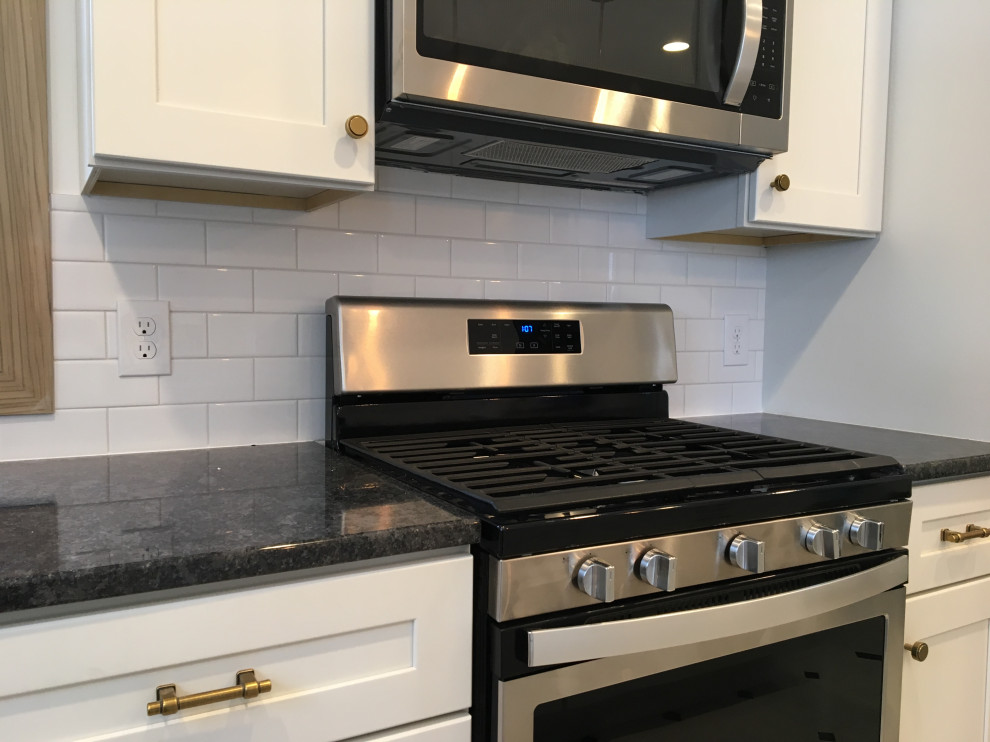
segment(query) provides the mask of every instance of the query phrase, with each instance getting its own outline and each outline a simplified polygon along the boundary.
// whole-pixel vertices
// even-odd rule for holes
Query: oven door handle
[[[855,604],[906,583],[908,575],[908,557],[901,556],[879,566],[825,583],[781,594],[718,606],[641,618],[619,620],[614,622],[528,631],[528,666],[535,667],[576,662],[690,645],[774,628]]]
[[[744,13],[738,57],[724,95],[724,105],[737,106],[741,105],[753,76],[759,50],[763,20],[763,0],[743,0]]]

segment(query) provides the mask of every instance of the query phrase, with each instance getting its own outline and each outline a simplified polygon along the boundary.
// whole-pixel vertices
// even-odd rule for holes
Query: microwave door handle
[[[763,19],[763,0],[742,0],[744,7],[744,20],[742,28],[738,57],[727,87],[723,103],[730,106],[739,106],[743,101],[753,75],[759,51]]]
[[[908,577],[907,556],[902,556],[878,566],[843,578],[777,595],[718,606],[634,619],[552,629],[528,631],[528,666],[533,667],[576,662],[683,646],[766,630],[816,616],[866,600],[905,583]]]

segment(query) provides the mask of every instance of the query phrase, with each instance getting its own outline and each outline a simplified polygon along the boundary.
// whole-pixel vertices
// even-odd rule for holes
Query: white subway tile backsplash
[[[733,384],[711,384],[694,384],[685,386],[684,417],[693,417],[726,414],[726,410],[732,409]]]
[[[580,208],[590,210],[634,214],[638,214],[638,206],[640,201],[645,201],[645,197],[638,194],[610,191],[580,190]]]
[[[605,302],[607,295],[605,283],[571,282],[550,281],[549,286],[549,300],[555,301],[600,302]]]
[[[450,240],[430,237],[391,235],[384,235],[379,236],[379,270],[386,273],[412,275],[450,276],[451,253]]]
[[[415,296],[420,297],[470,299],[484,299],[484,281],[479,279],[430,277],[416,277]]]
[[[687,259],[687,282],[691,285],[718,286],[734,286],[736,281],[736,259],[730,256],[711,254],[688,254]]]
[[[260,270],[255,272],[254,283],[254,311],[265,312],[324,313],[326,299],[338,293],[338,275],[333,273],[290,271],[272,271]]]
[[[281,225],[302,228],[314,228],[337,229],[339,225],[339,204],[335,203],[308,212],[273,209],[251,209],[252,220],[256,223]]]
[[[711,316],[711,289],[707,287],[687,286],[662,286],[660,290],[661,301],[670,306],[676,318],[707,318]]]
[[[292,400],[317,398],[325,394],[325,386],[326,360],[325,356],[277,358],[255,358],[255,400]]]
[[[298,266],[300,270],[311,270],[337,272],[376,272],[378,268],[378,235],[370,233],[352,232],[345,232],[334,230],[300,229],[297,234],[298,250]]]
[[[676,354],[678,375],[678,383],[683,385],[709,382],[709,354],[705,352],[679,352]]]
[[[519,203],[519,184],[513,182],[454,176],[452,180],[452,196],[456,199],[467,199],[477,201]]]
[[[0,461],[30,459],[100,455],[108,453],[107,436],[107,409],[58,409],[53,415],[9,416],[0,417]]]
[[[580,209],[580,192],[576,189],[543,185],[527,184],[519,184],[519,203],[529,205]]]
[[[673,418],[679,418],[684,416],[684,406],[685,386],[674,384],[676,385],[665,385],[664,390],[668,393],[669,416]]]
[[[294,356],[297,351],[297,338],[296,315],[292,314],[232,313],[228,314],[212,314],[208,316],[208,348],[210,357],[218,358],[243,357]]]
[[[720,383],[750,382],[755,380],[755,367],[751,351],[749,361],[746,365],[725,365],[723,351],[709,353],[709,381]]]
[[[159,266],[158,271],[159,299],[170,301],[172,311],[250,311],[252,307],[252,271],[239,269]]]
[[[54,356],[55,360],[81,359],[101,359],[106,357],[106,338],[105,313],[98,312],[53,312],[53,326]]]
[[[326,399],[298,400],[298,441],[317,441],[325,439]]]
[[[297,401],[235,403],[231,404],[211,404],[208,411],[209,429],[209,446],[218,447],[277,443],[297,440],[298,433]]]
[[[54,260],[102,261],[104,257],[104,244],[103,240],[104,218],[102,214],[96,213],[65,211],[52,211],[50,216],[51,224],[51,253]]]
[[[732,414],[738,414],[762,412],[762,383],[758,381],[754,382],[732,384]]]
[[[157,202],[156,214],[161,217],[238,222],[252,222],[252,213],[251,209],[234,206],[167,201]]]
[[[646,285],[622,284],[609,284],[607,292],[607,301],[611,302],[628,303],[656,303],[661,301],[661,290],[660,286]]]
[[[494,241],[519,242],[550,242],[550,209],[545,207],[501,204],[488,204],[486,207],[485,238]]]
[[[207,250],[207,264],[219,266],[268,268],[284,268],[291,269],[296,267],[296,230],[290,227],[220,222],[209,222],[206,226]]]
[[[378,190],[309,213],[97,197],[52,195],[57,414],[0,419],[0,459],[313,440],[325,436],[325,300],[336,294],[570,301],[665,302],[673,306],[680,381],[667,387],[672,416],[760,411],[767,251],[759,247],[734,248],[713,244],[645,239],[646,199],[638,195],[497,182],[379,167]],[[159,377],[117,377],[116,301],[123,298],[171,301],[173,373]],[[743,367],[722,366],[722,315],[728,311],[750,315],[750,365]]]
[[[490,280],[485,282],[485,298],[495,300],[548,300],[548,282],[517,280]]]
[[[379,167],[376,171],[376,189],[380,191],[396,192],[419,195],[428,195],[446,197],[450,197],[452,176],[446,174],[421,172],[403,168]]]
[[[461,277],[494,278],[514,278],[518,276],[518,245],[514,243],[480,242],[461,240],[452,240],[451,249],[451,275]]]
[[[346,231],[385,232],[389,233],[414,234],[416,221],[415,210],[416,199],[409,195],[372,192],[340,202],[339,207],[339,228]]]
[[[687,281],[687,256],[682,254],[648,250],[637,250],[635,254],[635,278],[637,283],[662,284],[681,284]]]
[[[722,351],[724,342],[724,321],[707,319],[687,319],[685,323],[685,349],[691,351]]]
[[[586,212],[564,209],[550,209],[550,241],[556,244],[563,244],[605,246],[608,244],[609,223],[608,213]]]
[[[712,302],[711,317],[720,318],[727,314],[745,314],[752,318],[758,317],[759,312],[759,291],[755,289],[743,288],[712,288]]]
[[[580,274],[580,279],[584,281],[606,281],[628,283],[634,282],[635,272],[635,252],[629,249],[596,247],[582,247],[579,254]]]
[[[325,314],[300,314],[298,318],[298,352],[300,356],[323,356],[326,352],[326,319]]]
[[[252,400],[254,396],[254,359],[174,359],[172,365],[172,375],[160,377],[160,403],[164,405],[173,404],[187,404]]]
[[[539,244],[524,244],[519,244],[519,277],[526,279],[537,279],[578,280],[580,276],[580,249],[575,246]]]
[[[155,280],[156,268],[152,265],[138,265],[122,263],[100,263],[55,261],[52,265],[53,295],[53,309],[58,310],[115,310],[117,299],[158,299]]]
[[[354,296],[415,296],[415,278],[410,276],[375,275],[365,274],[341,274],[339,278],[340,294]]]
[[[193,405],[159,405],[143,407],[116,408],[108,410],[109,453],[117,454],[207,447],[208,443],[207,408],[205,404]]]
[[[170,316],[171,326],[171,345],[173,358],[201,358],[206,357],[208,352],[207,333],[207,321],[205,313],[172,312]],[[116,334],[114,325],[114,335]]]
[[[138,216],[123,216],[107,215],[105,219],[106,258],[112,262],[151,263],[185,265],[201,265],[205,263],[205,228],[203,222]]]
[[[649,241],[645,236],[645,215],[609,214],[608,245],[618,247],[661,249],[663,243]]]
[[[416,201],[416,233],[422,235],[433,235],[446,237],[485,238],[485,203],[473,201],[461,201],[444,198],[418,197]]]
[[[55,361],[55,396],[59,409],[153,405],[159,403],[158,377],[118,377],[118,363],[115,359],[99,360]]]
[[[741,287],[749,287],[762,289],[766,287],[766,258],[741,257],[737,259],[737,268],[735,285]]]

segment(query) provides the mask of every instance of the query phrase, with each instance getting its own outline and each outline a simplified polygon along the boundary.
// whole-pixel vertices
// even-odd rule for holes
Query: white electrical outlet
[[[169,305],[168,301],[117,301],[118,342],[118,376],[170,375],[171,371]]]
[[[748,365],[749,361],[749,317],[745,315],[725,315],[724,322],[723,366]]]

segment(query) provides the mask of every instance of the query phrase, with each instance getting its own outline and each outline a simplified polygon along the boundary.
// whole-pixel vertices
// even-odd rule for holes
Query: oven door
[[[907,556],[901,555],[855,574],[797,590],[786,590],[786,577],[772,577],[752,589],[765,596],[703,608],[645,617],[525,631],[530,674],[496,683],[496,737],[503,742],[683,742],[724,739],[740,742],[794,741],[897,742],[905,592]],[[546,663],[576,663],[554,666],[542,672],[532,672]],[[645,647],[630,653],[630,641]]]
[[[789,54],[787,35],[790,0],[512,0],[391,0],[391,98],[471,107],[534,118],[550,118],[572,123],[607,126],[779,152],[786,149],[786,104]]]

